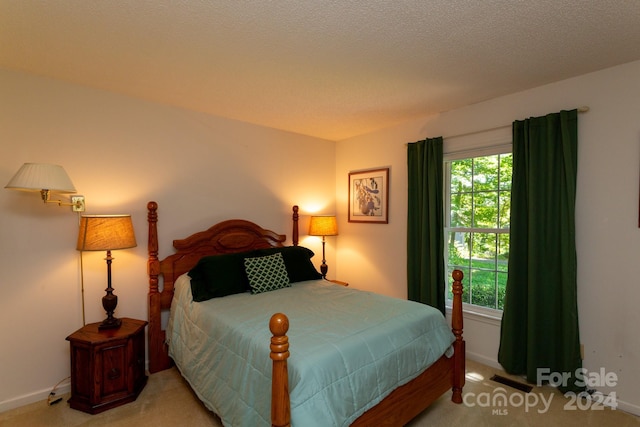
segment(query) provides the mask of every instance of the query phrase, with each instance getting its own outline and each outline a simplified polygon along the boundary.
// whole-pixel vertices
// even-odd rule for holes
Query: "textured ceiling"
[[[99,1],[67,0],[0,0],[0,66],[247,122],[337,141],[414,119],[608,67],[640,59],[640,1],[634,0],[484,0],[480,1],[458,0],[277,0],[121,0]]]

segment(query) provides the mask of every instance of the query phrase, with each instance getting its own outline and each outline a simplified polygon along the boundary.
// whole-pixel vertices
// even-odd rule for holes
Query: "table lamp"
[[[111,265],[112,261],[111,250],[127,249],[137,246],[133,227],[130,215],[82,215],[80,223],[77,245],[77,251],[106,251],[107,275],[108,285],[106,289],[106,294],[102,299],[102,304],[107,314],[107,318],[99,325],[99,329],[120,328],[121,320],[116,318],[113,314],[117,305],[117,296],[113,294],[111,279]]]
[[[321,268],[321,273],[324,279],[325,278],[328,270],[325,257],[325,236],[333,236],[338,235],[337,223],[335,215],[322,215],[320,216],[311,216],[308,234],[314,236],[322,236],[322,244],[323,256]]]

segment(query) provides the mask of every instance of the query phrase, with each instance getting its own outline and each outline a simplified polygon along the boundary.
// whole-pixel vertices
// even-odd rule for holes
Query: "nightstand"
[[[348,282],[341,281],[333,279],[325,279],[331,282],[345,287],[349,286]]]
[[[145,339],[144,332],[147,321],[122,318],[122,325],[116,329],[97,329],[100,322],[86,325],[66,338],[70,343],[71,361],[71,397],[68,402],[72,408],[92,414],[96,414],[135,400],[145,386],[147,379],[145,372]]]

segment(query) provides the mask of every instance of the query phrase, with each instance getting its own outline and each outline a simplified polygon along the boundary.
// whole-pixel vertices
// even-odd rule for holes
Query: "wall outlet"
[[[73,212],[84,212],[85,210],[85,200],[84,196],[80,195],[74,195],[76,196],[71,196],[71,200],[72,208]]]

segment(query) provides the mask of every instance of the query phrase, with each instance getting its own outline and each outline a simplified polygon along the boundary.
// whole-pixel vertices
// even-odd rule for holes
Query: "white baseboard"
[[[636,416],[640,417],[640,406],[634,405],[627,402],[622,401],[618,400],[617,403],[618,406],[617,409],[628,413]]]
[[[52,389],[48,388],[43,390],[42,390],[16,397],[11,399],[0,402],[0,412],[3,412],[37,402],[42,402],[43,405],[47,405],[47,399]],[[68,383],[60,386],[56,389],[56,396],[54,400],[65,394],[70,393],[70,384]]]
[[[34,403],[41,402],[46,406],[49,395],[53,388],[53,386],[50,388],[44,389],[13,398],[0,402],[0,413]],[[66,381],[60,384],[56,389],[56,397],[51,400],[54,400],[65,394],[69,394],[71,391],[71,387],[70,382]],[[148,367],[149,361],[146,359],[145,364],[146,369],[145,371],[148,375]]]
[[[502,367],[496,359],[489,358],[481,354],[466,351],[466,358],[474,361],[488,366],[503,371]]]

